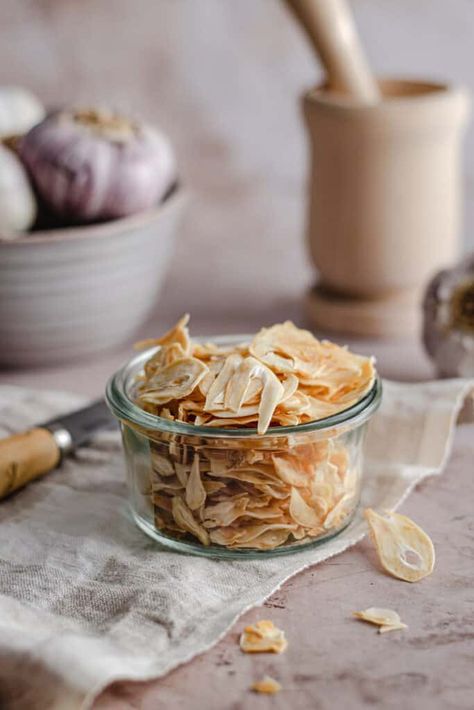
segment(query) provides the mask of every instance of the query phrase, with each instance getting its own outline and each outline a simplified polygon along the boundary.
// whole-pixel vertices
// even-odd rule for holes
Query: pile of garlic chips
[[[171,537],[197,540],[205,546],[212,544],[229,548],[266,550],[297,541],[322,537],[340,529],[357,504],[360,474],[358,456],[352,454],[348,437],[336,430],[304,434],[284,433],[277,427],[298,425],[325,418],[347,409],[362,399],[373,388],[375,373],[372,359],[356,355],[328,341],[319,341],[309,332],[298,328],[289,322],[262,329],[251,341],[227,348],[196,342],[189,338],[186,315],[162,338],[140,342],[137,347],[156,347],[136,385],[136,403],[146,411],[161,418],[203,427],[249,431],[254,430],[254,435],[243,438],[203,435],[196,428],[196,436],[150,431],[152,466],[150,491],[157,529]]]

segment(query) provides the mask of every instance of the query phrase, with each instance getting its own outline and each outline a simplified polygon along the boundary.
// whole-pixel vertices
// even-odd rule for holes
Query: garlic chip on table
[[[255,692],[263,694],[275,694],[283,688],[279,682],[267,675],[265,675],[262,679],[252,684],[251,689]]]
[[[369,524],[370,534],[376,548],[380,562],[383,568],[393,576],[408,582],[416,582],[428,575],[434,570],[435,554],[433,543],[427,534],[408,517],[394,512],[387,511],[385,517],[371,509],[366,509],[363,514]]]
[[[240,639],[240,647],[243,652],[248,653],[281,653],[285,651],[288,644],[283,631],[279,629],[269,620],[261,620],[252,625],[247,626],[242,633]]]
[[[289,322],[263,329],[249,342],[227,347],[193,341],[188,330],[189,316],[185,315],[164,336],[138,343],[137,348],[155,347],[136,383],[136,402],[143,410],[164,419],[201,427],[255,431],[248,440],[206,437],[193,444],[194,437],[155,431],[150,442],[152,467],[150,488],[156,528],[173,537],[195,538],[202,544],[244,550],[271,550],[287,543],[322,536],[341,528],[353,510],[357,499],[360,474],[357,461],[352,461],[344,438],[333,432],[296,441],[289,435],[279,435],[267,442],[263,435],[271,435],[275,427],[296,426],[340,412],[358,402],[373,387],[375,372],[372,359],[352,354],[347,349],[325,341],[319,341],[308,331],[301,330]]]
[[[357,611],[353,612],[353,616],[359,619],[373,624],[379,626],[379,633],[384,633],[390,631],[404,629],[408,626],[402,622],[398,613],[391,609],[379,608],[375,607],[371,607],[363,611]]]

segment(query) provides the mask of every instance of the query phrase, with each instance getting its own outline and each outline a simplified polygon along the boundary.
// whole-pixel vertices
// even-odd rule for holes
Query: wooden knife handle
[[[36,428],[29,431],[11,436],[0,441],[0,499],[5,497],[14,491],[24,486],[31,481],[54,469],[59,463],[61,456],[60,450],[53,435],[49,430],[42,428]]]

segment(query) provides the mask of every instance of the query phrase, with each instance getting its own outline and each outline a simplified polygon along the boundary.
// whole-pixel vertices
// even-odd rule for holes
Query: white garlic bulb
[[[135,123],[121,116],[102,110],[57,111],[48,116],[20,140],[19,154],[27,168],[41,198],[53,213],[66,220],[88,222],[118,218],[149,209],[157,205],[176,180],[176,166],[173,152],[169,142],[163,134],[147,125]]]
[[[23,166],[14,153],[0,145],[0,239],[8,240],[13,239],[20,233],[29,229],[34,222],[36,215],[36,201],[26,173]]]
[[[45,109],[36,96],[26,89],[14,86],[0,86],[0,139],[24,134],[43,119],[45,115]]]

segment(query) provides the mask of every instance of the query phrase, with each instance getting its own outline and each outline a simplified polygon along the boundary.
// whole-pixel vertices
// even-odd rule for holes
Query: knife
[[[28,431],[10,436],[0,441],[0,500],[39,477],[59,466],[64,457],[89,441],[97,430],[115,426],[116,422],[106,405],[103,399],[94,402],[86,407],[69,414],[52,419]]]

